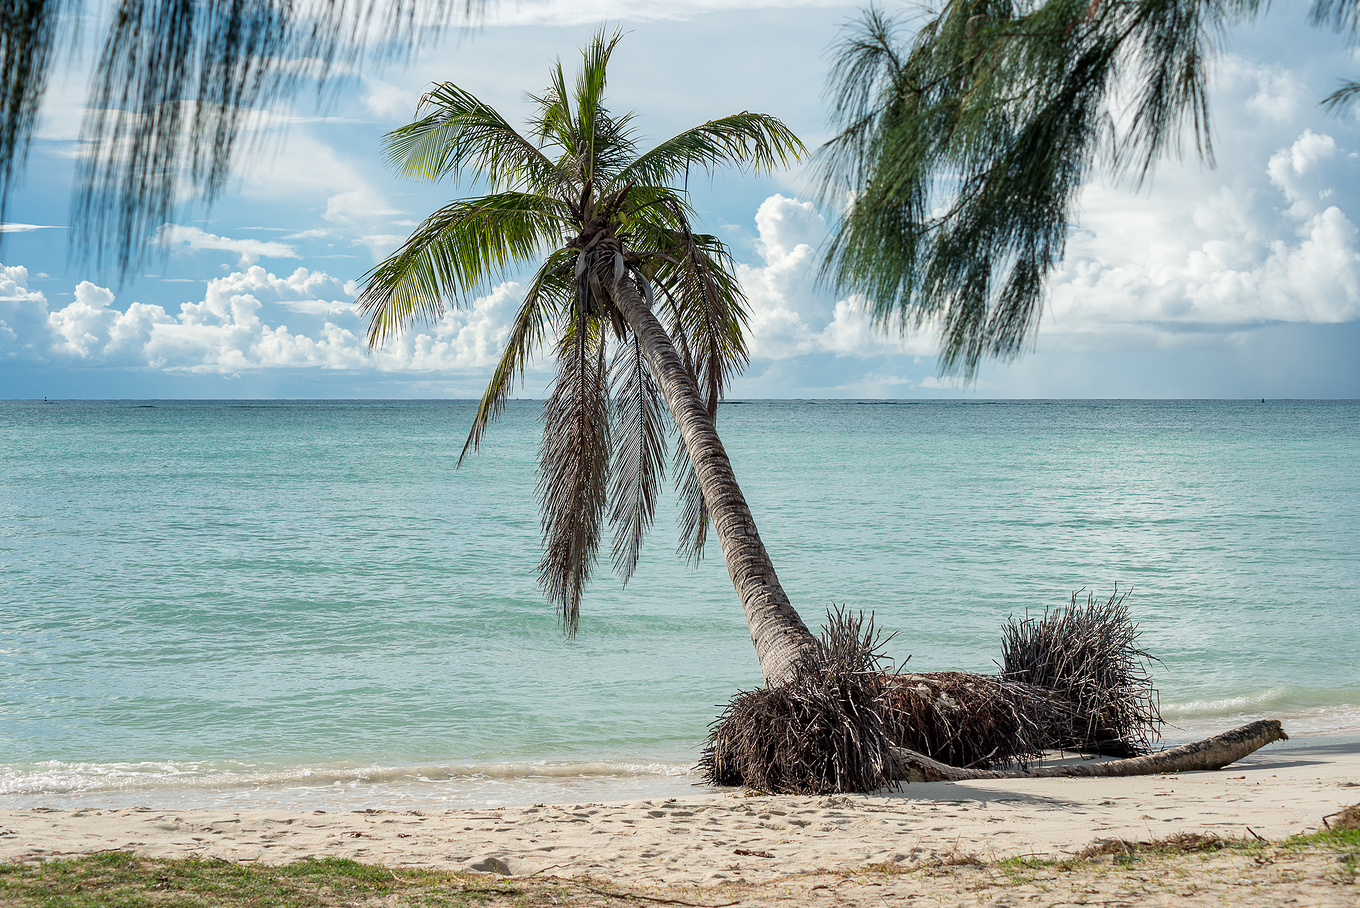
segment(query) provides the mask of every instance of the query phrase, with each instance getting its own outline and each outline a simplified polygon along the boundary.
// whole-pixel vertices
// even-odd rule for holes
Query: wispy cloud
[[[22,233],[40,230],[55,229],[68,229],[63,225],[39,225],[19,223],[0,223],[0,233]]]
[[[249,239],[235,239],[208,233],[199,228],[168,223],[162,226],[157,235],[157,243],[173,251],[198,251],[217,250],[230,252],[239,257],[240,267],[249,267],[262,257],[279,258],[298,258],[299,254],[294,246],[280,242]]]

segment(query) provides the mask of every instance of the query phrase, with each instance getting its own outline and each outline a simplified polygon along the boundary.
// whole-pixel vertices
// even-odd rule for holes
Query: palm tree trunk
[[[897,747],[890,748],[894,765],[891,774],[895,780],[908,782],[961,781],[992,779],[1068,777],[1121,777],[1175,772],[1215,770],[1234,763],[1270,743],[1288,739],[1278,720],[1259,720],[1215,736],[1167,750],[1128,759],[1013,771],[977,770],[946,765],[915,751]]]
[[[630,277],[625,277],[612,286],[615,304],[640,342],[644,355],[661,390],[694,466],[715,531],[720,542],[729,575],[743,607],[766,685],[775,686],[787,678],[800,652],[814,640],[784,591],[760,536],[694,378],[678,354],[669,336]]]

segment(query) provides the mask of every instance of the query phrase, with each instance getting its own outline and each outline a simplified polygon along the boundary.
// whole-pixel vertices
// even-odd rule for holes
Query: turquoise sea
[[[759,669],[715,543],[697,570],[677,559],[674,507],[667,504],[626,590],[602,563],[584,606],[580,635],[569,641],[535,586],[540,534],[534,496],[539,404],[515,401],[477,456],[455,467],[475,405],[467,401],[0,402],[0,807],[85,805],[411,807],[619,798],[687,792],[706,727],[733,692],[759,684]],[[911,669],[993,670],[1005,618],[1064,604],[1074,590],[1125,590],[1154,666],[1169,740],[1182,740],[1260,716],[1280,717],[1292,735],[1360,735],[1360,402],[1243,401],[778,402],[725,404],[718,424],[784,584],[811,625],[834,603],[874,611]]]

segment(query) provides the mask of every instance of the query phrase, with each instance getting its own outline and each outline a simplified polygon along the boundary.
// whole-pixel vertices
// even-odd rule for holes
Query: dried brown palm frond
[[[665,468],[666,430],[669,421],[661,393],[646,364],[640,343],[636,337],[629,337],[617,346],[612,371],[613,423],[611,433],[614,443],[610,468],[609,515],[613,536],[612,556],[615,569],[625,584],[637,565],[641,545],[646,532],[653,522],[660,483]]]
[[[890,748],[902,746],[956,766],[1005,766],[1036,759],[1055,728],[1069,729],[1074,721],[1074,706],[1052,691],[992,676],[961,672],[896,673],[881,648],[890,640],[874,627],[872,617],[838,608],[828,613],[828,624],[817,644],[806,651],[789,682],[737,694],[711,728],[699,767],[711,784],[738,785],[772,792],[810,794],[875,790],[890,784]]]
[[[574,634],[578,625],[581,594],[594,566],[606,500],[609,446],[608,382],[605,361],[605,340],[599,322],[592,323],[583,318],[565,333],[558,348],[559,371],[551,395],[544,408],[544,428],[540,451],[540,475],[537,489],[540,500],[545,551],[539,569],[540,582],[550,600],[559,607],[568,634]]]
[[[1038,759],[1052,735],[1052,728],[1069,728],[1074,722],[1074,708],[1068,701],[1048,690],[992,676],[963,672],[934,672],[917,674],[901,674],[889,680],[885,698],[886,717],[894,743],[953,766],[970,767],[1025,766]]]
[[[711,728],[700,766],[709,782],[786,793],[868,791],[888,785],[893,748],[903,748],[953,767],[988,770],[1018,766],[1026,770],[1045,750],[1057,747],[1129,756],[1146,751],[1160,721],[1156,697],[1146,670],[1151,657],[1135,645],[1138,635],[1122,595],[1078,605],[1074,594],[1072,606],[1005,626],[1006,666],[1000,677],[964,672],[902,673],[891,671],[881,648],[886,641],[869,618],[840,609],[828,613],[828,627],[785,684],[738,694]]]
[[[776,793],[814,794],[874,790],[889,785],[889,748],[893,745],[884,716],[885,669],[889,663],[881,649],[887,641],[864,614],[834,608],[821,637],[804,652],[790,679],[781,685],[738,693],[711,728],[699,765],[708,783],[741,786]]]
[[[1126,608],[1127,592],[1121,595],[1117,589],[1107,600],[1099,601],[1090,593],[1084,605],[1077,602],[1080,591],[1073,593],[1070,605],[1036,618],[1010,619],[1003,628],[1002,678],[1052,690],[1074,705],[1071,724],[1051,726],[1052,736],[1041,745],[1117,756],[1132,756],[1151,751],[1163,722],[1149,670],[1154,658],[1137,645],[1139,633]]]
[[[733,377],[738,374],[749,358],[742,332],[746,319],[743,291],[732,273],[734,269],[730,255],[717,237],[693,233],[684,219],[684,211],[677,201],[663,200],[668,203],[658,207],[656,222],[639,225],[634,232],[648,235],[653,243],[664,250],[652,267],[664,307],[660,316],[676,343],[676,349],[695,380],[710,416],[716,420],[718,405]],[[710,526],[707,509],[686,448],[677,446],[674,467],[675,486],[681,500],[679,552],[694,563],[702,558]]]

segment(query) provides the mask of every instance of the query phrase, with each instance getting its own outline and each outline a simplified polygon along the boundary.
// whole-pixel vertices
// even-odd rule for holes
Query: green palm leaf
[[[438,84],[423,96],[418,109],[432,108],[426,116],[388,134],[386,143],[388,163],[401,175],[418,179],[437,180],[449,175],[456,178],[467,172],[486,179],[494,188],[542,190],[561,179],[552,162],[536,147],[506,122],[499,113],[470,93],[447,81]]]
[[[609,463],[609,428],[608,385],[603,327],[598,320],[587,320],[582,331],[573,318],[558,347],[558,375],[544,410],[544,427],[540,451],[540,477],[537,488],[541,508],[544,552],[539,568],[539,581],[550,601],[556,604],[570,636],[578,629],[581,596],[595,564],[606,501]]]
[[[531,121],[534,136],[546,147],[554,147],[560,153],[554,165],[563,177],[579,185],[589,178],[584,168],[589,164],[582,160],[579,151],[586,144],[578,132],[578,122],[571,108],[571,95],[567,88],[566,77],[559,60],[550,71],[550,84],[543,94],[529,96],[538,105],[538,111]]]
[[[576,257],[575,250],[558,249],[544,262],[529,285],[491,379],[482,396],[466,441],[458,461],[460,466],[468,454],[477,451],[488,424],[499,417],[516,379],[522,377],[530,357],[541,344],[547,327],[551,321],[563,318],[570,309],[575,290],[575,281],[572,271]]]
[[[744,112],[702,124],[667,140],[639,157],[619,172],[616,181],[622,183],[630,181],[659,186],[684,178],[691,168],[702,168],[710,172],[724,164],[749,165],[758,170],[772,170],[786,166],[806,153],[806,149],[793,133],[774,117]]]
[[[509,267],[559,245],[566,215],[562,202],[550,197],[519,192],[506,192],[451,203],[432,214],[393,255],[367,273],[357,303],[360,313],[369,317],[368,343],[377,345],[418,321],[434,322],[444,313],[444,299],[463,300],[480,292],[504,276]]]

